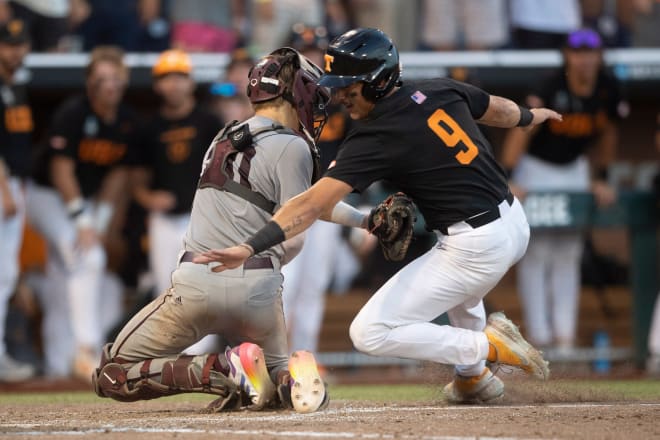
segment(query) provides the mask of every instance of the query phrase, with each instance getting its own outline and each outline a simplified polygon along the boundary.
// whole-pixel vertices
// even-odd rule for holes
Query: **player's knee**
[[[358,351],[369,354],[378,354],[379,350],[387,336],[387,330],[383,325],[364,322],[364,320],[360,320],[358,316],[351,324],[349,331],[350,337],[354,346]]]
[[[0,270],[0,288],[5,288],[7,293],[10,294],[12,293],[18,279],[19,271],[18,263],[14,259],[10,259],[10,261],[6,261]],[[0,300],[7,300],[5,298]]]
[[[89,271],[102,272],[105,268],[107,261],[106,254],[102,246],[96,245],[87,250],[83,253],[82,264],[84,270]]]

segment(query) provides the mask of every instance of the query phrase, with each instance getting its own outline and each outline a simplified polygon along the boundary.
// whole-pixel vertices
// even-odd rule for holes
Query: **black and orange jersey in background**
[[[321,173],[325,172],[336,157],[340,147],[351,127],[351,120],[347,113],[338,105],[330,105],[327,110],[328,112],[328,118],[326,123],[323,128],[318,141],[316,144],[319,151],[320,159],[320,169]]]
[[[407,82],[391,96],[378,100],[366,121],[357,121],[341,147],[334,166],[327,171],[326,176],[341,180],[361,192],[373,182],[382,179],[412,197],[425,219],[428,229],[439,229],[496,207],[508,195],[508,186],[504,171],[495,160],[491,147],[478,128],[475,120],[483,116],[489,105],[490,95],[479,88],[445,78],[432,80]]]
[[[46,141],[47,159],[38,165],[36,179],[41,184],[52,186],[50,175],[50,159],[55,156],[65,156],[74,160],[76,177],[83,197],[90,197],[97,193],[109,171],[119,165],[132,163],[135,159],[136,137],[138,125],[136,113],[124,104],[120,104],[115,121],[111,123],[105,123],[93,111],[86,96],[79,96],[70,99],[63,103],[52,118]]]
[[[32,113],[27,101],[26,88],[21,85],[8,85],[0,82],[0,116],[2,120],[0,124],[0,157],[4,160],[12,175],[24,177],[30,173],[30,162],[32,158],[32,138],[34,127]]]
[[[160,115],[156,116],[146,124],[140,134],[139,164],[147,168],[152,172],[151,189],[164,190],[174,194],[177,202],[171,213],[178,213],[190,212],[204,155],[211,142],[222,127],[221,121],[213,114],[196,105],[192,112],[184,118],[174,120],[166,119]]]
[[[608,121],[617,121],[626,115],[628,111],[628,105],[624,100],[617,80],[604,72],[600,72],[592,96],[583,97],[577,96],[570,92],[563,69],[547,81],[535,95],[543,100],[543,106],[550,108],[562,114],[563,121],[549,121],[541,126],[531,139],[528,150],[529,154],[550,163],[559,164],[570,163],[583,154],[599,137]]]

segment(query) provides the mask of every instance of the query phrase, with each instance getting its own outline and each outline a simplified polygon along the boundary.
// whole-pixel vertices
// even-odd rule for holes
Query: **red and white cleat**
[[[236,347],[226,350],[225,353],[230,369],[228,377],[232,380],[248,395],[251,402],[250,409],[261,409],[268,405],[274,399],[276,392],[275,385],[271,380],[267,369],[262,349],[258,345],[246,342]]]

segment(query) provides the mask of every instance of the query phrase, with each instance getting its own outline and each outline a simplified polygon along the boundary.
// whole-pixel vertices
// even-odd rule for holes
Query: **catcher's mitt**
[[[411,199],[402,192],[398,192],[388,197],[371,211],[368,220],[369,231],[378,237],[385,258],[390,261],[401,261],[405,256],[412,238],[414,223],[416,220],[415,207]]]

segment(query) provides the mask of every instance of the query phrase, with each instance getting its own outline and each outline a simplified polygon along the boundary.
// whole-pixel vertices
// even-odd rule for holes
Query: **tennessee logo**
[[[325,71],[327,72],[331,72],[332,68],[331,69],[331,65],[334,60],[334,56],[327,54],[324,55],[325,65]]]
[[[7,27],[9,31],[9,33],[13,36],[15,36],[19,34],[23,31],[23,22],[20,20],[12,20],[8,23]]]

